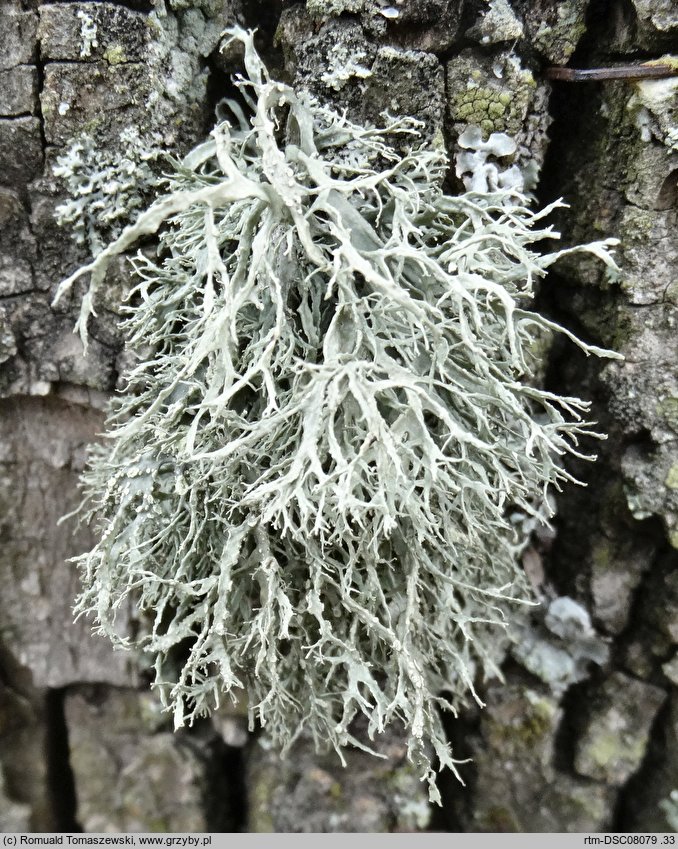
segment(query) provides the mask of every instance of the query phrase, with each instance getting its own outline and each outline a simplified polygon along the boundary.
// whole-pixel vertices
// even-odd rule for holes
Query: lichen
[[[120,132],[118,147],[109,148],[98,145],[93,135],[85,132],[72,142],[57,159],[52,173],[63,181],[69,197],[55,209],[57,223],[68,228],[76,243],[85,245],[92,254],[97,254],[107,242],[117,237],[123,229],[147,203],[160,183],[161,139],[157,136],[142,137],[136,128],[132,127]]]
[[[484,718],[485,734],[493,749],[507,752],[510,757],[519,757],[521,752],[528,752],[540,747],[552,734],[558,715],[557,701],[547,696],[543,696],[527,687],[521,691],[518,704],[520,711],[507,714],[500,709],[491,717]]]
[[[327,69],[321,76],[322,82],[329,88],[338,91],[342,89],[350,79],[366,79],[372,75],[372,71],[362,63],[366,56],[366,52],[358,48],[351,51],[346,44],[338,43],[331,48],[327,57]]]
[[[456,156],[456,175],[463,180],[465,188],[469,191],[486,193],[500,189],[512,189],[524,192],[525,183],[522,173],[516,165],[509,164],[502,168],[489,158],[500,159],[511,158],[516,153],[517,145],[509,136],[503,133],[492,133],[487,141],[483,141],[481,127],[470,126],[458,137],[458,145],[464,150]]]
[[[588,432],[585,401],[556,396],[525,381],[537,369],[532,342],[546,330],[560,330],[589,353],[604,354],[528,309],[534,283],[564,251],[541,255],[532,246],[555,234],[515,191],[444,195],[445,155],[423,144],[414,119],[391,120],[383,130],[355,125],[344,115],[270,78],[253,47],[252,34],[232,31],[245,45],[246,76],[237,83],[254,113],[250,121],[233,101],[234,115],[178,165],[165,194],[90,262],[61,284],[57,298],[84,275],[91,275],[78,326],[85,342],[87,321],[111,260],[144,237],[160,234],[158,259],[139,254],[126,323],[129,345],[140,359],[111,411],[106,444],[93,448],[84,480],[88,516],[99,529],[99,543],[79,559],[83,589],[76,610],[95,616],[98,630],[122,646],[136,646],[155,659],[156,686],[179,726],[213,710],[232,692],[247,692],[251,722],[259,721],[278,744],[288,748],[304,729],[321,746],[366,745],[354,735],[354,720],[363,714],[371,739],[392,723],[407,730],[409,755],[438,799],[431,758],[457,772],[438,713],[474,699],[477,674],[496,674],[496,635],[514,605],[530,598],[517,558],[524,541],[507,514],[540,515],[548,488],[574,479],[558,459],[564,454],[583,456],[577,440]],[[147,624],[135,638],[118,634],[116,613],[133,601]],[[611,264],[604,243],[585,248]]]
[[[529,624],[515,630],[520,635],[512,649],[513,657],[534,675],[546,683],[554,693],[560,694],[572,684],[587,679],[591,662],[601,666],[608,660],[609,650],[603,639],[595,633],[588,612],[580,605],[568,597],[559,597],[551,601],[545,613],[541,627]]]
[[[81,31],[82,45],[80,51],[80,57],[85,58],[91,56],[93,48],[98,47],[97,28],[97,24],[90,14],[81,9],[76,13],[81,22]]]
[[[665,485],[670,489],[674,490],[678,489],[678,462],[671,467],[665,480]]]
[[[122,45],[117,44],[108,48],[104,53],[104,59],[111,65],[116,65],[125,63],[128,60]]]
[[[521,8],[527,34],[531,47],[536,49],[549,63],[557,65],[566,65],[570,59],[587,28],[586,17],[589,0],[563,0],[557,3],[542,3],[536,6],[524,0],[513,0],[512,5]]]
[[[672,151],[678,150],[678,108],[676,108],[676,96],[678,92],[678,83],[674,76],[665,79],[637,81],[634,85],[634,91],[628,103],[627,107],[634,116],[635,122],[640,131],[641,139],[646,142],[655,137],[664,143]],[[678,69],[678,57],[669,54],[645,63],[650,66],[654,64],[669,65]]]
[[[678,832],[678,790],[672,790],[668,799],[664,800],[660,803],[660,808],[664,813],[668,824],[674,832]]]
[[[494,80],[491,84],[478,72],[470,79],[464,87],[458,87],[452,92],[449,107],[452,120],[459,123],[479,126],[487,137],[493,132],[504,132],[514,136],[521,127],[529,104],[533,98],[536,85],[532,72],[521,68],[508,58],[504,63],[503,74],[507,78]]]
[[[477,40],[483,45],[499,43],[505,41],[516,41],[524,36],[524,27],[506,0],[490,0],[488,6],[481,14],[478,21],[467,31],[466,36]]]
[[[0,307],[0,364],[4,363],[17,353],[17,348],[16,339],[12,331],[5,307]]]

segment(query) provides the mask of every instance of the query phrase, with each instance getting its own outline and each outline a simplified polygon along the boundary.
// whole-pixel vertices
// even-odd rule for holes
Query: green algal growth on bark
[[[247,33],[233,32],[245,45],[246,76],[238,85],[254,114],[250,122],[234,102],[234,124],[223,123],[178,166],[163,196],[115,241],[62,285],[62,292],[86,272],[92,274],[79,325],[84,340],[93,296],[103,282],[108,261],[148,234],[161,234],[157,261],[139,254],[126,325],[130,346],[146,357],[128,376],[128,389],[113,405],[106,444],[94,448],[84,478],[90,513],[100,530],[100,542],[79,560],[84,588],[76,610],[95,616],[99,631],[123,646],[136,645],[155,658],[156,685],[180,725],[210,711],[230,693],[246,690],[250,714],[284,747],[305,730],[322,746],[364,745],[354,735],[354,721],[363,714],[371,737],[393,722],[407,730],[410,756],[435,791],[432,757],[455,770],[438,711],[463,705],[481,674],[495,674],[497,630],[507,625],[506,610],[530,596],[516,558],[523,542],[507,518],[508,511],[539,515],[548,488],[570,479],[561,457],[577,450],[587,404],[575,398],[561,398],[523,382],[535,369],[534,337],[556,326],[528,309],[533,283],[560,254],[539,255],[531,246],[552,233],[519,195],[508,191],[447,197],[440,190],[447,162],[441,152],[422,147],[414,120],[392,120],[385,130],[357,126],[335,111],[269,78]],[[118,636],[115,613],[130,600],[147,616],[148,629],[134,640]],[[393,139],[412,143],[404,156],[389,145]],[[603,244],[586,247],[610,263]]]

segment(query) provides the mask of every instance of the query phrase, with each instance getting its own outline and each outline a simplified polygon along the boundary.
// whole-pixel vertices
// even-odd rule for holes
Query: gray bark
[[[667,143],[678,124],[678,78],[657,83],[548,83],[542,69],[551,63],[590,67],[626,57],[678,55],[678,8],[673,0],[491,0],[393,0],[308,0],[308,4],[251,0],[170,0],[162,28],[149,24],[151,3],[4,1],[0,15],[0,556],[0,830],[121,830],[382,831],[386,830],[519,831],[671,830],[663,802],[678,785],[678,497],[676,333],[678,298],[678,152]],[[531,177],[540,203],[563,195],[571,206],[558,220],[568,242],[619,236],[620,275],[612,280],[596,263],[562,264],[542,287],[539,306],[591,340],[620,350],[626,362],[601,364],[558,344],[551,350],[544,380],[560,392],[593,399],[592,416],[609,435],[596,464],[575,470],[589,485],[558,496],[555,534],[537,534],[523,561],[542,606],[515,624],[504,667],[505,681],[480,682],[486,706],[447,723],[455,755],[473,759],[461,768],[466,787],[441,774],[442,810],[431,810],[395,733],[379,741],[386,761],[350,751],[347,768],[301,741],[286,759],[270,749],[260,732],[248,733],[243,705],[228,709],[189,731],[175,733],[147,687],[142,659],[115,652],[82,621],[71,622],[77,577],[66,560],[92,543],[88,529],[57,521],[78,504],[77,480],[86,445],[102,430],[102,409],[126,363],[116,316],[128,280],[120,265],[97,309],[87,358],[72,331],[79,298],[50,307],[56,284],[88,256],[53,220],[65,188],[51,173],[56,158],[84,130],[114,152],[126,126],[157,135],[176,153],[203,137],[239,56],[217,53],[220,30],[233,21],[260,26],[259,43],[272,71],[367,122],[379,122],[382,111],[419,117],[432,144],[446,144],[453,159],[458,135],[469,125],[510,134],[519,144],[515,162]],[[87,41],[83,15],[96,25],[96,39]]]

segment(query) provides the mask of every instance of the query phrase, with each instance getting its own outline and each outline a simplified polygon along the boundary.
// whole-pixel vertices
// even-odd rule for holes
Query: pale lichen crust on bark
[[[78,327],[84,339],[95,292],[104,285],[108,262],[146,236],[159,234],[158,259],[139,254],[126,320],[128,344],[141,358],[111,410],[106,444],[93,448],[84,480],[87,516],[101,529],[98,545],[78,559],[84,586],[76,610],[95,616],[98,630],[123,646],[136,646],[155,662],[156,685],[179,726],[213,710],[227,695],[246,691],[251,722],[259,721],[283,748],[308,731],[318,745],[365,745],[353,732],[353,721],[363,714],[371,738],[392,724],[407,729],[410,756],[438,799],[432,761],[456,771],[438,709],[454,710],[472,696],[477,678],[496,674],[497,629],[506,628],[512,606],[531,597],[517,557],[525,541],[508,514],[542,515],[548,488],[572,479],[561,458],[581,452],[577,438],[592,432],[585,419],[588,403],[540,390],[528,381],[539,365],[534,342],[544,331],[564,332],[587,353],[606,355],[529,309],[534,283],[563,252],[590,251],[612,266],[606,242],[540,255],[533,244],[556,236],[522,196],[511,190],[443,195],[444,154],[423,144],[413,119],[387,119],[385,130],[359,126],[330,108],[269,78],[248,33],[236,29],[230,34],[244,43],[246,76],[237,84],[254,117],[232,102],[234,121],[224,122],[177,166],[162,197],[59,288],[60,295],[85,273],[91,276]],[[120,638],[115,615],[131,599],[142,614],[138,637]]]

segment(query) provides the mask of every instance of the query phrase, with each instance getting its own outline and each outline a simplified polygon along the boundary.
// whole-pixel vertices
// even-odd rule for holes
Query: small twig
[[[629,80],[659,79],[678,76],[678,68],[671,65],[658,65],[633,65],[587,69],[575,69],[555,66],[547,68],[545,73],[547,78],[554,80],[574,82],[579,82],[607,80]]]

